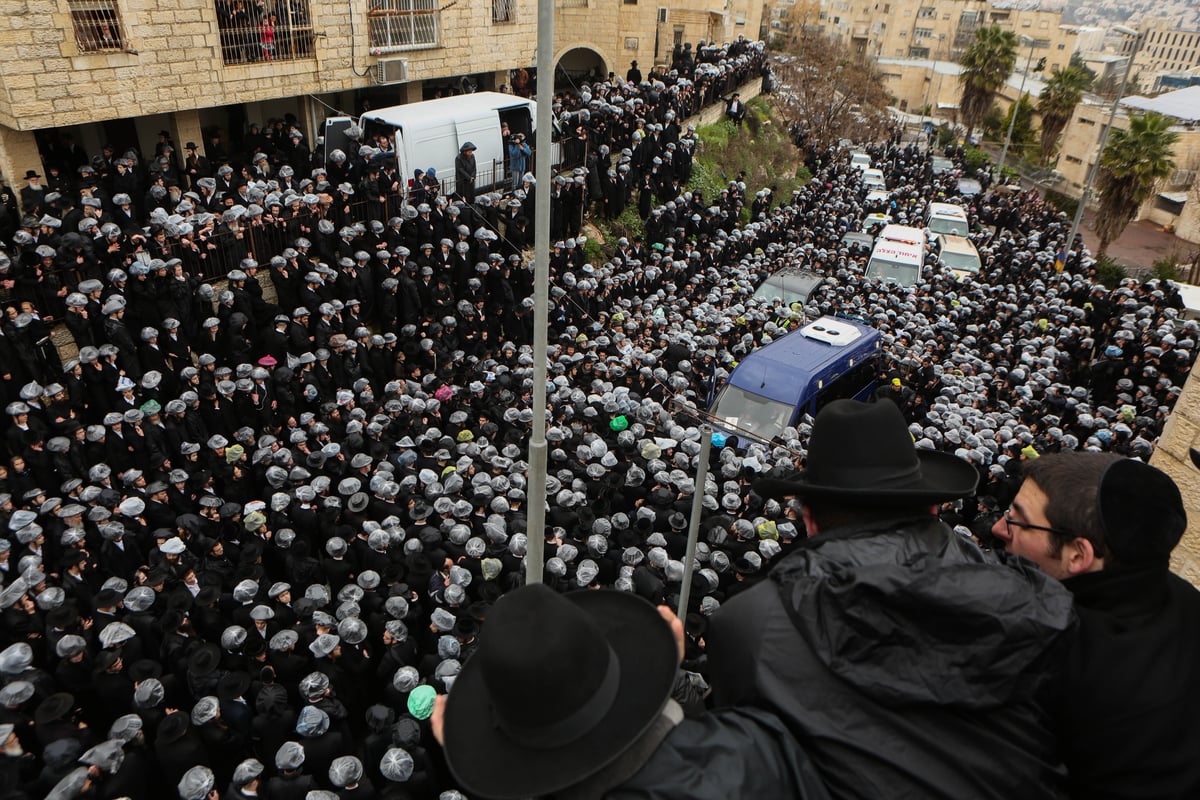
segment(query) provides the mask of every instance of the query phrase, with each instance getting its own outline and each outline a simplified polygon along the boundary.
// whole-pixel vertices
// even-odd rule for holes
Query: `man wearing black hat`
[[[21,210],[28,215],[36,215],[42,212],[46,189],[41,183],[41,175],[35,170],[27,170],[24,177],[27,182],[26,186],[21,188],[20,192]]]
[[[782,716],[811,756],[833,797],[1010,798],[1057,797],[1062,777],[1041,698],[1073,617],[1070,595],[1027,562],[999,563],[933,516],[939,503],[972,495],[978,478],[970,463],[936,450],[915,450],[903,417],[894,404],[838,400],[824,407],[815,421],[805,470],[787,478],[762,478],[754,491],[768,497],[800,497],[808,536],[760,583],[727,602],[710,621],[710,676],[718,704],[764,705]]]
[[[1200,643],[1193,634],[1200,620],[1200,591],[1169,571],[1170,556],[1188,524],[1179,489],[1168,475],[1142,462],[1106,453],[1064,452],[1026,461],[1023,483],[1010,508],[992,530],[1009,551],[1030,557],[1046,572],[1057,577],[1074,596],[1080,624],[1060,699],[1060,737],[1072,797],[1200,797],[1200,765],[1188,754],[1200,751]]]
[[[478,649],[454,681],[453,693],[439,699],[433,714],[433,733],[443,745],[450,769],[461,786],[473,796],[495,798],[635,796],[665,798],[729,798],[733,797],[826,798],[826,794],[805,756],[774,715],[757,709],[737,709],[686,721],[670,694],[683,649],[682,625],[665,607],[659,610],[629,593],[605,590],[559,594],[542,583],[511,591],[493,606]],[[565,671],[573,676],[568,682],[554,680]]]

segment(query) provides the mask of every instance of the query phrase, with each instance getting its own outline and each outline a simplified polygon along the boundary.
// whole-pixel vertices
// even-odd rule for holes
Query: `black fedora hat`
[[[41,702],[35,711],[34,718],[36,724],[44,725],[61,719],[71,711],[75,703],[74,695],[64,692],[59,692],[51,695]]]
[[[975,491],[979,473],[969,463],[950,454],[931,450],[916,450],[903,416],[897,406],[890,402],[864,403],[852,400],[838,400],[828,404],[817,415],[808,449],[806,469],[786,478],[763,478],[754,483],[754,491],[764,497],[799,496],[877,505],[900,502],[933,503],[969,496]]]
[[[205,643],[195,650],[191,655],[188,662],[188,669],[194,676],[204,676],[214,672],[220,660],[220,649],[213,643]]]
[[[669,696],[679,658],[671,631],[653,606],[634,595],[616,591],[584,591],[563,595],[539,583],[506,594],[492,609],[475,655],[465,664],[448,699],[445,720],[445,753],[453,775],[468,792],[502,800],[542,795],[560,791],[603,769],[653,724]]]

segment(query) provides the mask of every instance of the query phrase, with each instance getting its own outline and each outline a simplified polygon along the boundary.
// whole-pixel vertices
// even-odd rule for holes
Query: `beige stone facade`
[[[1047,58],[1047,71],[1054,65],[1065,65],[1081,42],[1079,26],[1063,25],[1061,11],[1026,10],[1025,4],[996,0],[892,0],[885,2],[870,0],[822,0],[819,25],[826,34],[839,38],[862,54],[878,58],[957,59],[969,44],[978,28],[994,24],[1032,38],[1036,43],[1034,59]],[[1086,35],[1082,41],[1090,43]]]
[[[1180,27],[1174,20],[1148,20],[1137,27],[1144,37],[1144,41],[1135,61],[1135,70],[1142,76],[1141,85],[1146,90],[1153,89],[1151,76],[1158,73],[1169,73],[1186,72],[1200,67],[1200,29]]]
[[[1189,452],[1190,447],[1200,447],[1200,380],[1194,372],[1187,383],[1168,420],[1150,463],[1169,474],[1180,488],[1188,517],[1188,528],[1183,540],[1173,553],[1172,569],[1193,584],[1200,587],[1200,471],[1190,463]]]
[[[167,130],[177,144],[204,141],[204,133],[219,129],[240,134],[247,124],[293,113],[302,129],[314,133],[325,116],[337,112],[357,113],[364,101],[378,107],[422,100],[437,89],[457,89],[464,76],[479,89],[496,89],[509,82],[512,69],[533,68],[536,51],[536,0],[466,0],[428,5],[436,32],[432,46],[393,48],[388,53],[373,52],[368,34],[368,8],[398,7],[397,0],[290,0],[303,6],[312,44],[302,58],[227,65],[229,49],[218,23],[215,0],[8,0],[0,17],[0,44],[7,56],[0,63],[0,173],[17,184],[26,169],[42,170],[35,131],[70,130],[86,151],[94,156],[103,142],[152,149],[158,130]],[[631,60],[638,59],[645,74],[656,63],[669,63],[674,41],[757,39],[761,24],[762,2],[735,0],[713,6],[692,0],[556,0],[556,51],[560,67],[593,74],[614,71],[623,78]],[[99,52],[85,52],[72,10],[108,7],[119,19],[118,46]],[[404,59],[407,76],[394,82],[378,84],[376,70],[383,59]]]
[[[1159,184],[1152,195],[1138,212],[1137,219],[1148,219],[1164,227],[1169,226],[1180,239],[1200,244],[1200,130],[1194,126],[1178,125],[1174,129],[1178,137],[1173,153],[1176,169],[1173,174]],[[1090,98],[1078,106],[1072,119],[1064,132],[1057,169],[1064,179],[1058,190],[1077,197],[1081,194],[1091,167],[1098,155],[1099,140],[1112,105]],[[1128,117],[1122,109],[1114,118],[1113,127],[1123,129],[1128,126]]]

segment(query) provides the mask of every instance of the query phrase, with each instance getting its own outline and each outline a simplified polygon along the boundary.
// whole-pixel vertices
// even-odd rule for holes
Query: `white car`
[[[872,160],[868,153],[861,152],[856,152],[851,154],[851,166],[861,171],[869,169],[872,167]]]
[[[870,189],[883,190],[887,190],[886,182],[882,170],[872,168],[862,169],[862,181],[864,185]]]

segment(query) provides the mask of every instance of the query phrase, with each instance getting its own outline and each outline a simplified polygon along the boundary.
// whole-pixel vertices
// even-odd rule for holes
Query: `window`
[[[375,51],[392,51],[435,47],[439,46],[440,26],[440,13],[437,0],[368,0],[368,45]]]
[[[933,34],[933,30],[926,28],[915,28],[913,32],[914,37],[919,38],[932,38]]]
[[[238,0],[216,0],[216,13],[224,65],[315,58],[312,23],[307,0],[271,0],[261,3]]]
[[[1035,39],[1032,44],[1033,49],[1048,49],[1050,46],[1050,39]]]
[[[70,12],[77,45],[81,52],[119,51],[126,49],[126,45],[115,0],[68,0],[68,7]]]
[[[930,49],[927,47],[909,47],[909,57],[916,59],[928,59],[930,55]]]
[[[639,0],[623,0],[624,4],[631,5],[637,5],[638,1]]]
[[[922,7],[918,9],[917,18],[937,18],[937,9],[934,7]]]
[[[492,23],[507,23],[515,21],[516,11],[516,0],[492,0]]]
[[[664,7],[660,7],[658,10],[658,14],[657,19],[658,23],[666,23],[668,20],[668,9]]]
[[[1082,164],[1082,159],[1078,157],[1067,154],[1066,159],[1070,163]]]

